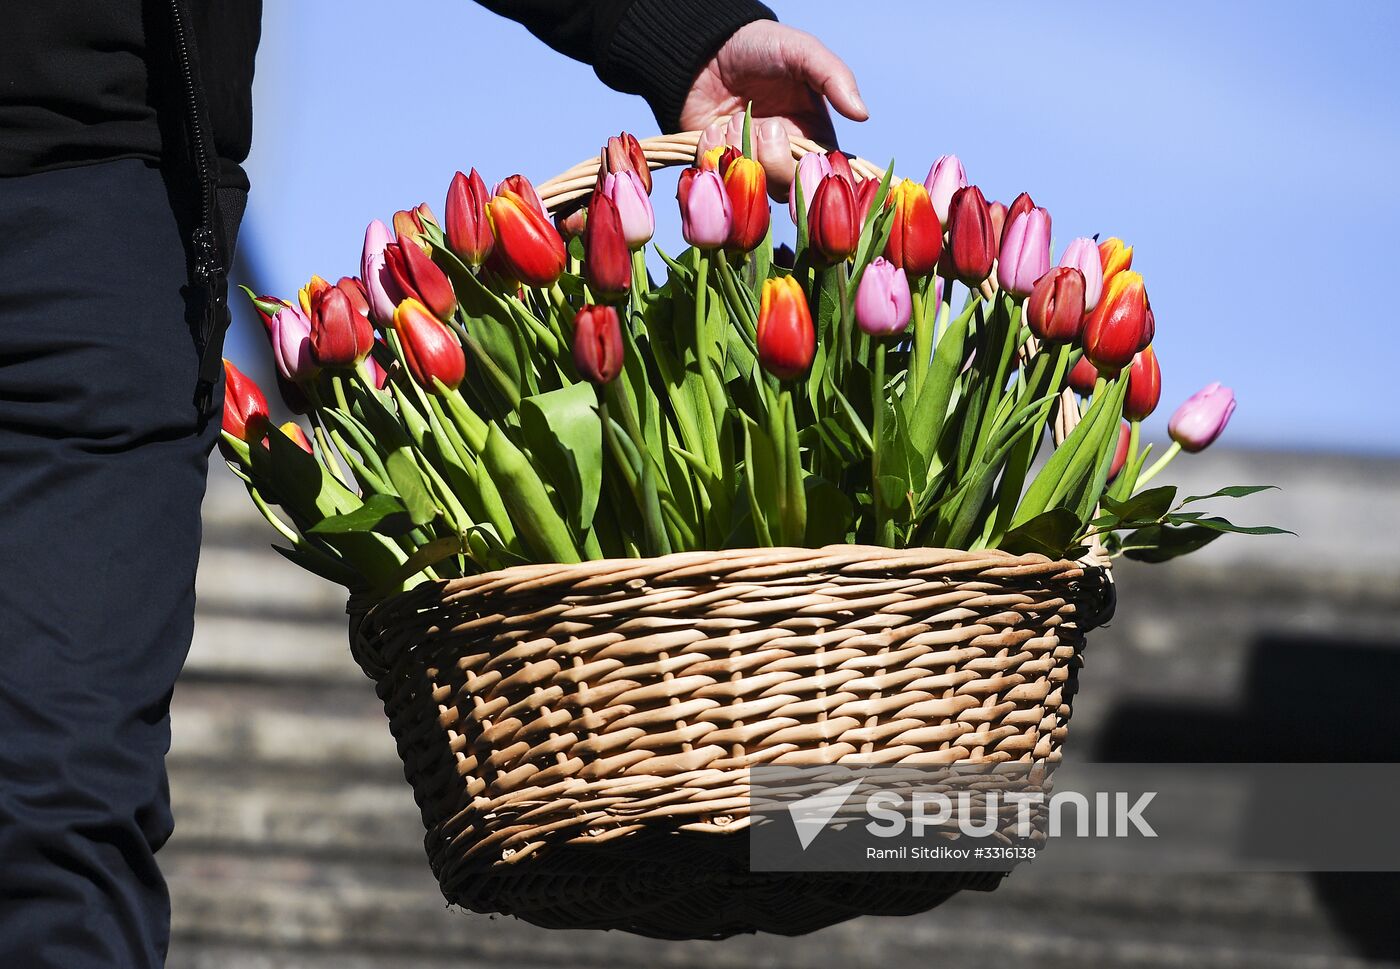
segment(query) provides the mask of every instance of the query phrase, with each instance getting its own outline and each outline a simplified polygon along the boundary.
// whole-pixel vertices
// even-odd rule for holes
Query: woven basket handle
[[[590,193],[594,186],[602,158],[596,155],[575,165],[566,171],[538,185],[537,190],[546,208],[553,212]],[[641,140],[640,145],[651,170],[693,164],[701,132],[691,131],[681,133],[657,136]],[[862,177],[882,178],[885,169],[864,159],[854,157],[850,159],[851,168]],[[796,160],[811,152],[824,150],[819,144],[805,138],[795,136],[792,140],[792,157]]]

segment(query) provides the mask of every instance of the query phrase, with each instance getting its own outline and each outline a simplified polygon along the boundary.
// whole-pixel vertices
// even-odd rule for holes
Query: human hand
[[[789,138],[797,134],[834,147],[837,141],[826,102],[850,120],[863,121],[869,116],[850,68],[812,34],[771,21],[754,21],[737,30],[697,75],[681,111],[680,122],[684,130],[703,128],[712,143],[733,141],[725,136],[726,127],[752,101],[754,149],[769,178],[769,193],[779,201],[786,199],[795,172]]]

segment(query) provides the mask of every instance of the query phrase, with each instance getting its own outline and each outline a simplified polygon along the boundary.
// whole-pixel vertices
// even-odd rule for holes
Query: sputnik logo
[[[805,851],[845,803],[861,782],[857,779],[811,796],[792,802],[787,807],[802,849]]]

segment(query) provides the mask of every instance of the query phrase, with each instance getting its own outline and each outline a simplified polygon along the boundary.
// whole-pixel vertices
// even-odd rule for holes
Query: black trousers
[[[21,969],[144,969],[163,965],[169,937],[170,900],[154,856],[173,831],[164,761],[170,738],[169,701],[192,636],[201,501],[219,418],[201,420],[192,403],[197,374],[197,342],[186,322],[186,257],[176,210],[159,170],[141,161],[129,160],[0,180],[0,966]]]

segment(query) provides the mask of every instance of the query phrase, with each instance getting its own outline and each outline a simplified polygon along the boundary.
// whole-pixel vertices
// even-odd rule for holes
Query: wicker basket
[[[1085,630],[1105,618],[1113,603],[1105,567],[1027,554],[842,546],[681,553],[649,559],[524,566],[420,587],[378,603],[350,602],[352,654],[376,684],[424,820],[428,858],[448,901],[478,912],[511,914],[544,927],[620,929],[663,938],[720,938],[752,930],[798,935],[860,914],[907,914],[932,908],[960,889],[992,890],[1003,876],[997,872],[761,873],[748,868],[749,768],[754,765],[997,763],[1059,760]],[[595,159],[540,187],[547,204],[558,208],[589,190],[596,172]],[[643,142],[654,167],[690,162],[694,133]],[[1069,397],[1056,436],[1078,415]]]

